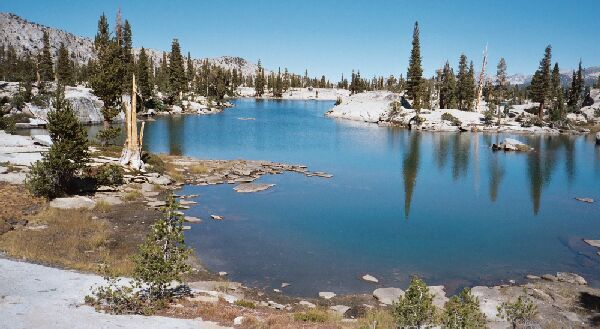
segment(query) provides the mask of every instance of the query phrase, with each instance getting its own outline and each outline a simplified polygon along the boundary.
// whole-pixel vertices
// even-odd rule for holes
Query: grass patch
[[[234,304],[241,307],[255,309],[256,307],[255,303],[251,301],[241,299],[235,301]]]
[[[190,172],[194,174],[205,174],[209,172],[209,169],[205,166],[201,164],[198,164],[191,166],[189,169]]]
[[[104,213],[110,211],[110,210],[112,206],[107,202],[103,200],[99,200],[97,201],[96,202],[96,206],[95,204],[94,210]]]
[[[319,309],[311,309],[304,312],[298,312],[293,314],[294,320],[297,321],[304,322],[321,323],[325,323],[331,319],[331,314],[325,310]]]
[[[130,190],[123,195],[122,199],[126,201],[135,201],[140,200],[143,196],[143,194],[138,190]]]
[[[63,210],[51,208],[39,213],[30,220],[31,223],[47,225],[47,228],[38,230],[17,230],[8,232],[0,236],[0,248],[12,257],[19,258],[81,270],[96,271],[99,263],[106,260],[118,273],[129,273],[132,268],[132,264],[128,257],[110,252],[107,245],[111,234],[109,224],[106,220],[98,219],[93,219],[89,210]]]
[[[389,310],[383,309],[371,309],[366,312],[364,317],[359,319],[359,327],[362,328],[369,329],[373,328],[380,329],[393,329],[397,328],[397,326],[393,314]]]
[[[165,171],[172,179],[178,182],[184,182],[185,178],[183,173],[175,169],[179,168],[174,164],[168,161],[164,161],[164,165]]]

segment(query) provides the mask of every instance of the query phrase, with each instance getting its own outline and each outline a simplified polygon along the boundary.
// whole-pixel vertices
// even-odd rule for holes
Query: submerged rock
[[[332,292],[319,292],[319,297],[326,299],[330,299],[336,296],[336,294]]]
[[[378,279],[373,276],[369,274],[366,274],[362,276],[362,279],[365,281],[373,283],[378,283],[379,281]]]
[[[241,193],[250,193],[262,191],[268,189],[273,186],[275,186],[275,184],[267,184],[249,183],[245,183],[243,184],[237,185],[234,189],[236,192]]]
[[[214,220],[223,220],[224,218],[224,217],[217,215],[211,215],[211,218]]]
[[[591,246],[598,248],[600,248],[600,240],[594,240],[584,239],[584,242],[590,245]]]
[[[492,148],[493,150],[514,151],[518,151],[525,152],[533,150],[534,149],[524,143],[514,139],[508,138],[506,138],[502,143],[498,144],[492,144]]]
[[[594,201],[595,200],[591,198],[581,197],[575,197],[576,200],[582,202],[589,203],[593,203]]]
[[[405,293],[402,289],[398,288],[389,287],[387,288],[379,288],[373,291],[373,295],[379,302],[387,305],[391,305],[399,300]]]

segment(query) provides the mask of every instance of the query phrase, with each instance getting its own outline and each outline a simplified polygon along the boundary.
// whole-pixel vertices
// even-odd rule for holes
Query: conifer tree
[[[470,111],[474,110],[476,94],[475,69],[474,71],[474,68],[473,61],[471,61],[469,67],[468,73],[467,76],[468,76],[466,94],[467,109]]]
[[[258,65],[258,66],[255,79],[255,96],[258,97],[262,97],[264,93],[265,82],[264,79],[264,70],[262,67],[260,59],[259,58]]]
[[[534,74],[530,88],[532,93],[532,100],[535,102],[539,102],[538,115],[542,120],[544,107],[548,99],[551,95],[551,73],[550,69],[551,61],[551,46],[547,45],[544,56],[540,62],[538,70]]]
[[[183,59],[178,39],[173,39],[169,61],[168,71],[169,73],[169,89],[170,97],[174,100],[176,99],[181,100],[179,97],[180,93],[185,90],[186,80]]]
[[[551,120],[555,121],[560,120],[564,118],[564,101],[563,90],[560,79],[560,72],[559,68],[558,63],[555,63],[552,73],[552,96],[553,102],[551,114]]]
[[[190,85],[190,87],[193,91],[193,86],[192,86],[194,79],[195,75],[195,71],[193,61],[190,52],[187,53],[186,68],[186,73],[187,85]]]
[[[274,91],[273,96],[276,97],[282,97],[283,93],[283,87],[282,83],[281,72],[280,67],[278,70],[278,73],[275,79],[274,86]]]
[[[599,89],[600,89],[600,76],[599,74],[598,79],[596,84],[596,88]]]
[[[122,50],[122,57],[124,68],[126,72],[125,77],[126,77],[123,81],[125,90],[130,87],[131,81],[132,76],[135,71],[135,66],[133,53],[132,38],[132,33],[130,23],[126,18],[122,31],[122,39],[120,42]]]
[[[123,81],[126,74],[126,70],[122,58],[122,51],[117,38],[110,38],[109,29],[104,13],[100,18],[98,24],[98,32],[96,36],[94,45],[97,56],[90,79],[90,84],[95,93],[104,103],[102,110],[104,121],[104,128],[108,130],[111,120],[119,113],[121,102],[121,98],[124,85]]]
[[[458,104],[459,109],[464,110],[468,109],[469,104],[468,100],[469,96],[469,91],[470,85],[469,80],[469,76],[467,64],[467,58],[465,54],[461,54],[459,61],[459,67],[457,77],[457,92],[456,96]]]
[[[573,72],[571,87],[569,91],[569,99],[568,104],[571,111],[576,110],[582,97],[581,96],[584,88],[583,73],[582,64],[580,59],[578,67],[578,70]]]
[[[144,48],[142,46],[139,56],[137,66],[137,71],[136,75],[137,77],[138,89],[142,96],[142,99],[147,100],[152,96],[152,92],[153,88],[150,79],[150,74],[149,61],[148,57]]]
[[[456,108],[456,81],[453,70],[450,66],[449,62],[447,60],[445,64],[441,74],[441,78],[440,95],[439,94],[440,102],[440,108],[445,109],[451,109]]]
[[[42,51],[39,58],[39,65],[38,63],[40,73],[40,77],[42,81],[50,81],[54,80],[54,74],[52,57],[50,51],[50,47],[49,34],[47,30],[44,30],[43,35],[43,46]]]
[[[409,61],[409,65],[407,75],[407,94],[409,99],[413,100],[413,108],[419,110],[422,106],[421,102],[422,92],[422,74],[423,72],[421,64],[420,43],[419,34],[420,32],[418,22],[415,22],[414,26],[413,35],[411,55]]]
[[[57,78],[60,83],[64,85],[74,85],[75,81],[75,74],[74,70],[73,63],[70,59],[68,50],[62,42],[58,52],[58,57],[56,67],[56,72]]]

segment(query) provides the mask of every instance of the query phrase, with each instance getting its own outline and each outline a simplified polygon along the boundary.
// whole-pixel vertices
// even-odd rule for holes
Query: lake
[[[282,290],[292,295],[315,296],[320,291],[343,293],[370,293],[376,286],[360,279],[366,272],[378,278],[381,286],[406,287],[412,275],[420,275],[430,285],[444,284],[451,293],[464,286],[505,283],[512,279],[520,282],[526,274],[541,274],[565,271],[580,273],[594,286],[600,286],[600,257],[595,249],[585,244],[583,238],[600,239],[600,209],[598,202],[591,204],[575,201],[575,197],[600,198],[600,148],[595,145],[593,136],[534,136],[503,134],[419,132],[364,123],[325,118],[324,114],[334,103],[325,101],[259,101],[243,99],[235,101],[235,107],[213,116],[166,116],[147,123],[144,144],[151,151],[213,159],[255,159],[307,165],[311,171],[322,171],[334,174],[332,179],[309,177],[295,173],[261,177],[258,182],[277,184],[267,191],[250,194],[235,193],[232,185],[204,186],[186,186],[178,193],[199,194],[198,205],[185,213],[205,219],[186,233],[186,239],[209,269],[228,272],[231,280],[262,288],[279,288],[283,282],[292,284]],[[492,152],[490,145],[506,137],[516,138],[535,148],[531,153]],[[211,221],[209,214],[223,215],[225,221]]]

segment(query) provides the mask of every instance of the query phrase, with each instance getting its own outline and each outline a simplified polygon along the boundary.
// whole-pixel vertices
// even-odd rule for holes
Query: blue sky
[[[300,73],[307,69],[310,75],[324,74],[336,82],[342,73],[349,74],[352,69],[360,69],[362,76],[405,74],[410,50],[413,23],[418,20],[421,27],[421,39],[423,63],[426,75],[430,75],[448,59],[455,66],[462,51],[480,67],[483,47],[488,44],[490,60],[494,70],[499,57],[506,57],[509,73],[533,73],[547,44],[552,44],[554,59],[564,69],[574,68],[581,57],[585,66],[600,65],[600,0],[559,1],[555,0],[503,1],[484,0],[474,1],[396,1],[288,0],[284,1],[262,0],[185,1],[181,0],[159,1],[93,1],[1,0],[0,11],[15,13],[31,21],[90,37],[95,34],[98,16],[104,11],[113,23],[117,8],[121,8],[123,17],[129,19],[133,28],[134,46],[168,50],[173,37],[178,38],[184,51],[190,51],[193,57],[240,56],[252,61],[261,60],[266,68],[288,67],[290,71]]]

